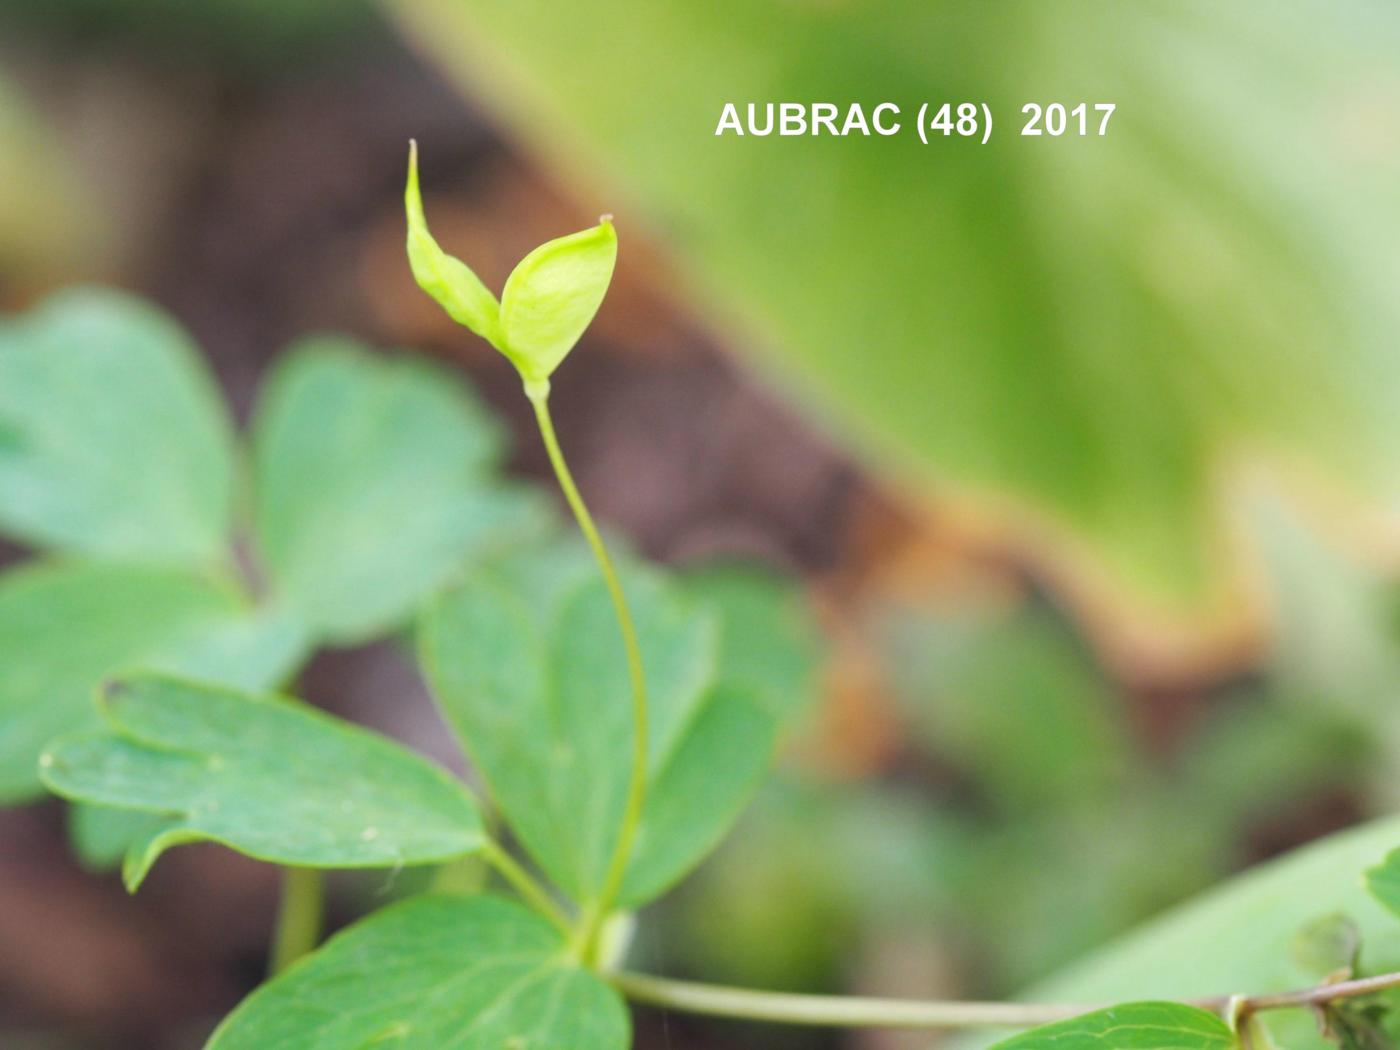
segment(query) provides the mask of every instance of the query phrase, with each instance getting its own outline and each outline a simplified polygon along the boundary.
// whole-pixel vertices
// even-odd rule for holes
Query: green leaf
[[[731,325],[731,344],[772,352],[755,360],[894,479],[924,478],[993,512],[1017,538],[1072,537],[1072,552],[1140,601],[1186,613],[1221,600],[1229,555],[1221,469],[1252,452],[1303,462],[1387,506],[1400,489],[1393,406],[1400,401],[1400,371],[1390,366],[1399,299],[1394,294],[1400,189],[1390,160],[1319,149],[1316,128],[1296,116],[1319,99],[1348,100],[1369,77],[1387,78],[1400,37],[1394,5],[1293,4],[1265,39],[1250,28],[1279,5],[1192,0],[1130,4],[1024,0],[971,6],[956,20],[922,0],[889,0],[881,5],[692,0],[644,5],[616,0],[550,9],[517,0],[387,0],[417,45],[544,156],[584,183],[628,200],[671,250],[707,318]],[[830,99],[901,105],[902,130],[890,138],[714,135],[725,102]],[[1057,99],[1117,102],[1107,134],[1062,142],[1020,135],[1023,104]],[[914,129],[920,103],[985,101],[997,128],[987,149],[938,135],[925,147]],[[1360,141],[1383,140],[1385,114],[1357,112]]]
[[[349,1047],[393,1046],[396,1050],[626,1050],[630,1045],[630,1021],[618,995],[594,975],[569,963],[560,935],[535,915],[512,903],[491,897],[440,897],[418,898],[387,908],[330,939],[322,948],[254,992],[217,1029],[205,1050],[342,1050]]]
[[[147,840],[168,824],[169,818],[163,814],[78,803],[69,806],[67,827],[69,843],[80,862],[91,871],[104,872],[118,867],[133,845]]]
[[[100,724],[90,698],[102,679],[121,670],[148,668],[182,672],[251,688],[264,688],[281,679],[304,652],[295,633],[285,636],[256,617],[229,587],[181,569],[93,564],[32,564],[0,576],[0,740],[0,801],[18,802],[42,793],[36,765],[41,750],[55,735]]]
[[[421,361],[379,359],[349,341],[325,338],[301,344],[282,361],[264,393],[254,425],[257,544],[271,578],[273,600],[302,618],[316,637],[340,644],[356,643],[405,622],[419,602],[473,556],[541,530],[547,515],[544,504],[533,496],[501,486],[492,475],[502,453],[502,435],[481,407],[455,379]]]
[[[520,839],[552,878],[574,897],[585,900],[599,889],[620,825],[625,800],[633,735],[629,685],[621,641],[605,587],[595,575],[543,600],[544,589],[513,591],[505,574],[483,571],[441,596],[424,620],[422,643],[424,668],[441,705]],[[753,776],[753,752],[768,757],[773,723],[741,688],[710,689],[715,670],[715,623],[659,577],[633,568],[624,571],[623,583],[637,623],[651,701],[649,752],[653,787],[625,896],[628,904],[650,893],[708,846],[715,833],[710,815],[701,812],[707,793],[713,793],[717,809],[729,809],[732,787],[715,773],[697,796],[695,781],[705,779],[698,766],[711,760],[746,784]],[[661,824],[668,811],[697,820],[694,825]],[[733,752],[712,753],[720,737]],[[754,737],[728,738],[741,729]]]
[[[159,670],[246,690],[259,691],[282,686],[311,650],[303,626],[294,618],[265,610],[255,610],[234,620],[218,623],[184,641],[179,651],[159,662]],[[68,829],[70,842],[80,860],[95,871],[114,867],[152,822],[151,815],[81,804],[71,807]]]
[[[629,866],[619,899],[623,906],[638,906],[662,894],[714,848],[761,785],[769,770],[777,741],[778,721],[756,693],[743,687],[720,684],[705,693],[692,720],[668,751],[653,755],[648,791]]]
[[[767,571],[739,565],[714,565],[686,571],[681,578],[687,593],[718,611],[720,623],[720,676],[723,681],[750,688],[780,722],[803,712],[813,704],[817,687],[816,672],[819,661],[819,633],[801,593],[792,581]]]
[[[1030,990],[1029,998],[1042,1001],[1121,1001],[1150,996],[1185,1000],[1231,994],[1283,991],[1313,983],[1315,978],[1298,968],[1289,949],[1297,930],[1320,913],[1344,913],[1354,920],[1366,945],[1366,969],[1380,973],[1400,968],[1400,923],[1367,893],[1358,875],[1400,839],[1400,818],[1389,817],[1332,836],[1253,869],[1147,923]],[[1305,1011],[1272,1011],[1259,1015],[1259,1024],[1290,1050],[1323,1050],[1327,1045]],[[973,1036],[959,1042],[958,1047],[986,1047],[992,1040]]]
[[[501,303],[501,324],[505,351],[525,379],[527,387],[545,383],[581,337],[599,309],[611,280],[617,252],[617,237],[609,217],[605,217],[594,227],[544,243],[530,252],[516,267],[505,283]]]
[[[1395,916],[1400,917],[1400,847],[1386,854],[1382,862],[1368,869],[1365,873],[1365,882],[1366,888],[1373,898],[1390,910]]]
[[[40,758],[44,783],[54,792],[72,800],[165,815],[169,820],[152,829],[128,851],[124,875],[134,890],[163,850],[186,842],[215,841],[264,861],[315,867],[393,867],[443,861],[474,852],[484,843],[479,811],[471,794],[445,771],[394,742],[300,704],[277,697],[247,695],[166,677],[143,675],[119,680],[105,688],[101,704],[109,729],[60,738]]]
[[[805,710],[814,700],[817,634],[809,612],[792,583],[766,571],[732,565],[716,566],[686,572],[681,582],[685,592],[716,615],[719,631],[717,681],[703,697],[699,710],[665,763],[654,768],[630,867],[621,890],[623,903],[639,903],[654,898],[672,885],[718,844],[768,775],[780,731],[788,720]]]
[[[168,318],[148,305],[116,292],[85,289],[56,294],[29,314],[0,326],[0,528],[33,545],[139,561],[205,565],[223,561],[230,520],[233,473],[232,437],[225,409],[187,336]]]
[[[408,229],[407,250],[412,271],[418,285],[445,309],[449,316],[498,348],[502,346],[499,321],[500,307],[495,297],[465,263],[443,251],[429,232],[424,214],[419,181],[416,143],[412,141],[405,198]]]
[[[1228,1026],[1216,1015],[1197,1008],[1171,1002],[1140,1002],[1111,1007],[1068,1020],[1040,1027],[996,1044],[995,1050],[1233,1050],[1240,1045]]]

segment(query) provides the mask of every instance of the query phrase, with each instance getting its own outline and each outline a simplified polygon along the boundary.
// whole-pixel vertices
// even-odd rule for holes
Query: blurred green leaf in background
[[[908,0],[823,5],[744,0],[556,5],[533,0],[385,0],[408,34],[542,156],[565,164],[650,222],[740,345],[765,345],[767,369],[897,477],[948,484],[1056,562],[1064,555],[1143,609],[1180,615],[1220,610],[1234,579],[1221,501],[1222,471],[1255,454],[1358,487],[1384,506],[1400,495],[1391,407],[1400,396],[1393,221],[1400,211],[1400,152],[1382,126],[1396,90],[1383,76],[1400,42],[1400,16],[1390,4],[1216,4],[1208,0],[930,5]],[[922,102],[989,102],[998,123],[990,145],[913,134],[871,139],[715,137],[723,104],[775,100],[898,103],[909,122]],[[1117,103],[1104,138],[1021,138],[1020,106],[1057,100]]]

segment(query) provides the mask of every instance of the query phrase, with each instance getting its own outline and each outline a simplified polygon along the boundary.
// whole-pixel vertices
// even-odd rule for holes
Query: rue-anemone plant
[[[632,1042],[626,1003],[801,1026],[1027,1029],[997,1044],[1006,1048],[1197,1050],[1268,1044],[1259,1017],[1287,1007],[1312,1009],[1342,1046],[1386,1046],[1376,994],[1400,985],[1397,973],[1360,976],[1354,945],[1312,988],[1197,1000],[1103,1003],[917,1001],[800,995],[704,985],[627,969],[633,914],[681,880],[719,842],[765,774],[784,726],[807,696],[817,643],[791,587],[771,577],[727,566],[668,572],[628,554],[614,560],[571,475],[549,414],[550,380],[598,311],[611,279],[618,242],[610,219],[529,252],[497,296],[431,237],[424,216],[414,149],[406,189],[409,263],[418,282],[454,319],[498,349],[518,371],[581,543],[562,536],[546,503],[499,478],[500,438],[480,408],[454,381],[420,361],[382,359],[333,336],[310,340],[285,356],[255,412],[249,467],[185,338],[157,311],[112,292],[70,291],[0,330],[0,528],[50,555],[0,577],[0,800],[25,802],[43,786],[73,803],[72,838],[79,856],[98,869],[119,859],[134,892],[163,852],[186,842],[215,842],[286,870],[269,978],[221,1023],[207,1044],[215,1050],[444,1050],[625,1050]],[[279,694],[316,648],[390,636],[416,621],[419,664],[475,775],[479,791],[398,743]],[[329,868],[436,869],[435,887],[384,907],[320,943],[322,873]],[[1391,855],[1367,876],[1374,898],[1400,912],[1400,856]],[[1349,942],[1344,925],[1317,934],[1329,950]]]

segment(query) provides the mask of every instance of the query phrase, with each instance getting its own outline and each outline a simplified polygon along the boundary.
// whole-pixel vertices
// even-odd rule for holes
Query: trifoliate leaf
[[[580,900],[598,891],[619,832],[631,760],[633,725],[629,682],[618,628],[602,581],[591,577],[545,601],[540,591],[520,594],[491,572],[481,572],[442,596],[425,619],[422,648],[426,671],[443,708],[521,841],[560,886]],[[676,792],[689,794],[688,773],[694,752],[721,725],[767,726],[744,694],[708,690],[715,671],[715,623],[657,576],[634,570],[624,572],[623,583],[637,622],[650,695],[649,754],[654,782],[678,777]],[[701,835],[681,852],[703,851],[713,833],[708,821],[661,826],[651,812],[633,860],[639,872],[653,864],[668,877],[676,863],[674,838]],[[727,808],[730,785],[719,778],[709,784],[719,808]],[[766,761],[772,733],[765,728],[754,736]],[[749,759],[725,758],[741,765],[744,783],[753,777]],[[748,738],[728,741],[737,754],[747,755]],[[652,874],[632,892],[650,891],[658,875]],[[653,797],[653,805],[673,795],[670,789]]]

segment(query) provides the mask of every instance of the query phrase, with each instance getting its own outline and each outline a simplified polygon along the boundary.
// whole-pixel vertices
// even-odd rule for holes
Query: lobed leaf
[[[82,865],[93,872],[107,872],[120,866],[132,845],[146,841],[166,824],[168,817],[163,814],[140,810],[122,809],[83,803],[69,805],[67,829],[69,845]]]
[[[42,748],[56,735],[100,725],[90,698],[101,680],[118,672],[146,668],[183,672],[246,688],[265,688],[279,681],[304,653],[303,640],[294,628],[280,621],[260,619],[229,587],[183,569],[87,563],[29,565],[0,576],[0,750],[0,802],[18,802],[41,794],[37,763]]]
[[[546,871],[567,891],[582,899],[598,888],[621,820],[632,744],[630,693],[618,628],[591,554],[582,543],[571,539],[518,549],[444,594],[431,608],[422,627],[423,664],[441,706],[523,842]],[[638,623],[651,700],[649,794],[621,894],[623,905],[637,905],[662,893],[714,847],[764,779],[784,722],[810,700],[817,636],[794,590],[769,574],[727,566],[693,570],[673,583],[623,560],[623,583]]]
[[[323,338],[300,343],[279,365],[265,391],[256,416],[253,435],[256,476],[255,527],[257,546],[271,579],[274,601],[295,613],[318,639],[349,645],[385,631],[407,619],[416,605],[474,554],[543,528],[544,505],[526,494],[498,485],[491,474],[504,450],[499,428],[456,380],[420,361],[378,359],[350,340]]]
[[[27,315],[0,325],[0,528],[35,546],[162,564],[211,565],[222,562],[230,525],[233,477],[233,439],[226,411],[186,334],[155,308],[117,292],[80,288],[55,295]]]
[[[1141,1002],[1112,1007],[1034,1029],[996,1044],[995,1050],[1236,1050],[1240,1044],[1228,1026],[1216,1015],[1197,1008],[1171,1002]]]
[[[629,679],[617,625],[602,580],[588,578],[548,601],[528,602],[489,572],[481,572],[439,598],[424,621],[422,644],[424,668],[441,706],[521,841],[561,888],[583,900],[599,889],[619,831],[625,801],[633,737]],[[690,723],[704,706],[714,668],[715,624],[654,575],[629,570],[623,580],[637,623],[651,699],[650,752],[653,770],[665,768]]]
[[[560,1050],[625,1050],[630,1044],[630,1022],[619,996],[595,976],[569,963],[561,936],[544,921],[514,903],[483,897],[422,897],[387,908],[330,939],[322,948],[254,992],[217,1029],[205,1050],[342,1050],[347,1047],[392,1046],[399,1050]]]
[[[106,688],[101,704],[109,729],[63,737],[48,748],[41,759],[42,776],[48,789],[71,800],[161,815],[168,819],[147,828],[126,854],[125,878],[134,890],[163,850],[186,842],[215,841],[264,861],[315,867],[388,867],[444,861],[476,851],[484,842],[479,810],[468,790],[445,771],[394,742],[313,709],[278,697],[247,695],[166,677],[142,675],[121,679]]]

